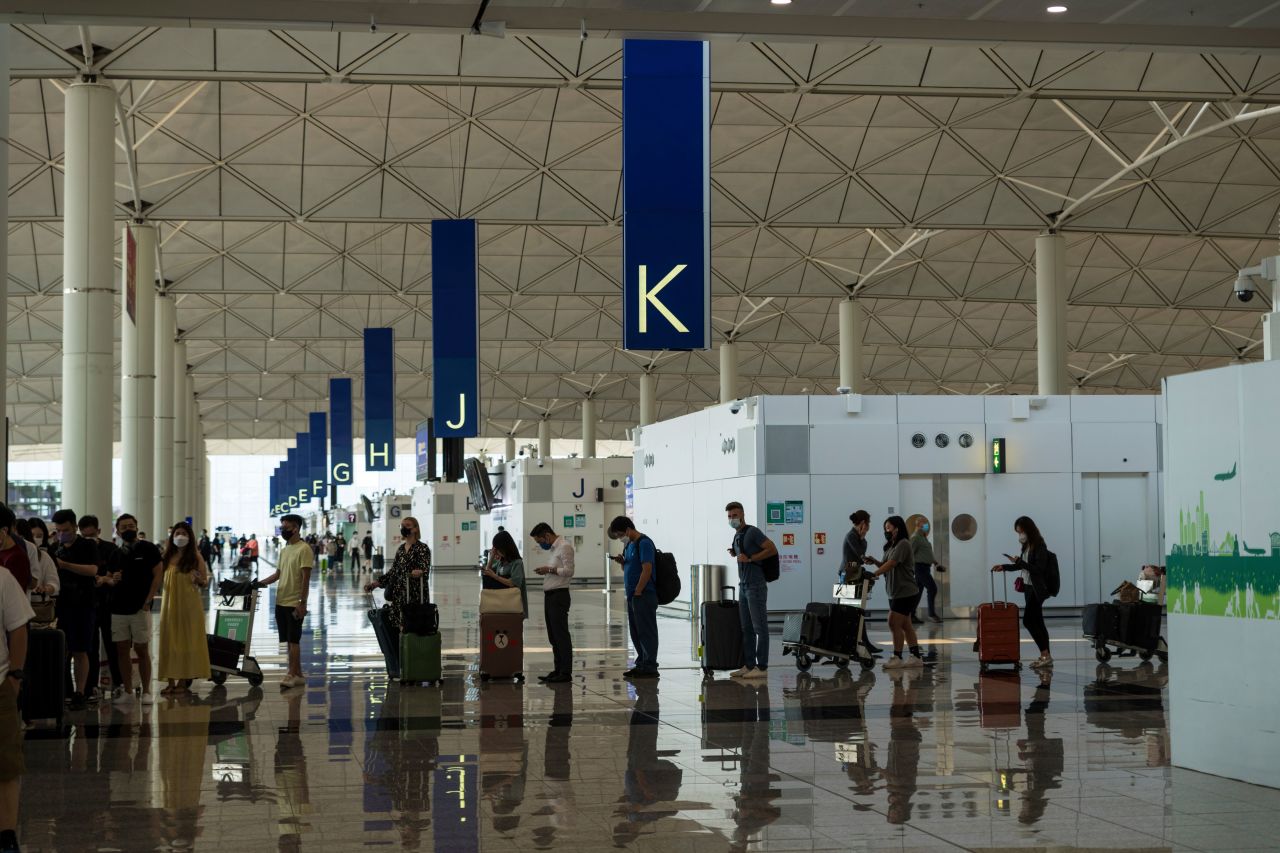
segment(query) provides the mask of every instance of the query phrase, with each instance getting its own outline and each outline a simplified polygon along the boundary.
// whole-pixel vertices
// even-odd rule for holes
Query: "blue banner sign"
[[[292,510],[300,506],[302,502],[297,473],[298,469],[298,450],[296,446],[288,449],[287,453],[285,487],[287,496],[288,508]]]
[[[311,492],[311,442],[309,432],[297,433],[297,452],[295,460],[295,479],[299,504],[304,505],[314,497]]]
[[[395,469],[394,345],[392,328],[365,328],[364,333],[365,409],[365,471],[391,471]]]
[[[447,438],[477,437],[480,433],[479,376],[478,240],[476,220],[433,220],[432,225],[432,244],[433,417],[437,436]]]
[[[311,489],[313,499],[324,499],[326,492],[328,467],[327,460],[328,445],[327,432],[327,418],[325,412],[314,412],[309,414],[309,418],[311,449],[310,467]]]
[[[329,429],[330,435],[330,467],[329,472],[330,482],[337,486],[348,485],[353,482],[353,411],[352,380],[348,378],[332,378],[329,383],[330,399]]]
[[[623,52],[623,347],[628,350],[683,350],[708,349],[711,340],[709,55],[706,41],[625,40]]]

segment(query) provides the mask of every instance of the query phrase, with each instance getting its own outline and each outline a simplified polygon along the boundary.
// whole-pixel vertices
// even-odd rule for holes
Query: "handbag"
[[[523,613],[523,600],[519,587],[505,587],[501,589],[481,589],[479,609],[480,614],[493,613]]]
[[[1014,582],[1013,587],[1016,592],[1025,592],[1025,585],[1024,581],[1022,577],[1017,577]]]
[[[32,621],[37,627],[53,627],[56,623],[56,601],[48,596],[42,596],[42,600],[35,600],[31,601],[31,606],[35,615]]]
[[[401,612],[402,630],[406,633],[424,636],[434,635],[438,630],[438,608],[426,599],[423,577],[419,577],[419,601],[401,603]]]

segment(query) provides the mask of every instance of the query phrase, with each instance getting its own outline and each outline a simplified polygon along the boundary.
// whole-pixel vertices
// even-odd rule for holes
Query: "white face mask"
[[[189,538],[184,535],[177,535],[173,537],[173,544],[178,548],[185,548],[189,542]]]
[[[728,520],[728,522],[730,527],[734,529],[739,529],[742,525],[742,520],[737,518],[732,518]]]
[[[38,533],[34,533],[32,538],[34,543],[38,546],[42,545],[44,542],[44,536]]]
[[[1026,534],[1018,534],[1018,540],[1021,544],[1025,545],[1029,539]]]

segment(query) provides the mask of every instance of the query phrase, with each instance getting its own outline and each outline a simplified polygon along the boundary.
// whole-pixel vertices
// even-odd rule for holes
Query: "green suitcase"
[[[401,633],[400,652],[400,679],[402,684],[407,683],[439,682],[441,678],[441,633],[426,635],[407,633]]]

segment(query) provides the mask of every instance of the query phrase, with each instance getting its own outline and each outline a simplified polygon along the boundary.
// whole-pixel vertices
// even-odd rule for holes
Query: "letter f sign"
[[[648,286],[647,265],[639,265],[638,270],[639,277],[638,296],[639,303],[638,320],[638,332],[643,333],[648,332],[647,311],[650,304],[680,333],[688,333],[688,329],[676,316],[672,311],[657,298],[658,294],[677,276],[686,268],[687,264],[677,264],[650,290]]]

